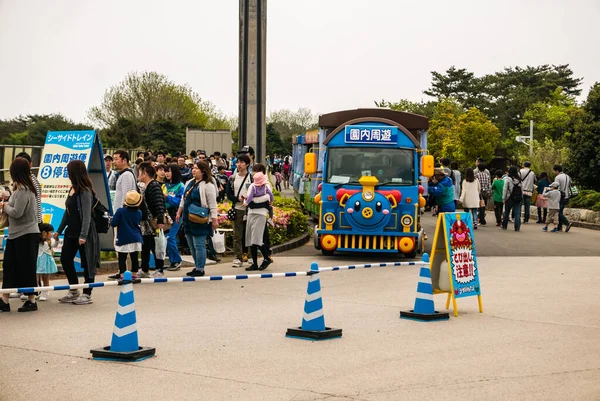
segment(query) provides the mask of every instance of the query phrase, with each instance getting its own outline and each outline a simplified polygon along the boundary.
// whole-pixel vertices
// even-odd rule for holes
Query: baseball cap
[[[112,156],[107,154],[107,155],[104,156],[104,160],[107,160],[108,159],[112,161],[114,160]]]
[[[238,152],[238,154],[248,154],[253,155],[255,154],[254,149],[250,146],[246,145],[243,147]]]

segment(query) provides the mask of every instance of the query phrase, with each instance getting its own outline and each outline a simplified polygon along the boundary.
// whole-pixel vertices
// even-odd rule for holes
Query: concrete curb
[[[600,232],[600,224],[597,224],[585,222],[575,221],[571,221],[573,227],[589,229],[594,230],[599,230]]]
[[[309,231],[304,234],[291,240],[279,245],[274,246],[271,248],[272,254],[280,253],[286,251],[299,247],[303,245],[309,241],[311,236]]]

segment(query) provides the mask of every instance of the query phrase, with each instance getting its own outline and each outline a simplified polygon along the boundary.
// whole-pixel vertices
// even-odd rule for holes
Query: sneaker
[[[241,267],[243,266],[243,262],[239,259],[234,259],[232,265],[236,268]]]
[[[48,291],[42,291],[40,294],[38,299],[41,301],[45,301],[47,300],[49,296]]]
[[[548,231],[548,227],[543,227],[542,230],[543,231],[547,232]]]
[[[529,224],[528,221],[523,221],[523,224]]]
[[[541,220],[539,220],[535,222],[537,223],[535,224],[543,224],[545,223]]]
[[[152,276],[154,278],[162,278],[164,277],[164,273],[160,271],[155,271]]]
[[[64,303],[74,303],[72,302],[79,298],[80,294],[78,290],[70,290],[66,295],[58,299],[59,302]]]
[[[570,231],[570,230],[572,226],[572,222],[569,222],[566,227],[565,229],[565,233]]]
[[[19,293],[10,293],[9,296],[9,298],[19,298],[21,294]]]
[[[73,304],[78,305],[84,305],[93,303],[93,302],[90,295],[84,293],[72,302]]]
[[[561,231],[556,228],[555,228],[550,231],[554,233]]]
[[[268,259],[264,259],[262,263],[257,269],[261,271],[264,270],[273,262]]]
[[[252,264],[252,265],[244,269],[247,271],[255,271],[259,270],[259,267],[256,265]]]
[[[10,304],[4,301],[2,297],[0,297],[0,312],[10,312]]]
[[[180,270],[181,266],[181,262],[176,262],[178,263],[171,263],[171,265],[166,269],[169,271],[176,271]]]
[[[26,301],[30,298],[26,295],[22,294],[21,296],[20,294],[20,300],[22,301]]]
[[[37,311],[38,309],[37,303],[27,300],[23,305],[23,306],[18,309],[18,312],[26,312]]]
[[[207,259],[212,260],[218,263],[219,262],[222,260],[215,254],[212,254],[207,256]]]
[[[135,278],[149,278],[150,276],[148,272],[144,272],[143,270],[140,270],[136,273]]]
[[[194,277],[201,277],[205,275],[205,271],[203,270],[192,269],[190,272],[186,273],[187,276]]]
[[[122,279],[122,277],[120,273],[117,273],[113,275],[109,275],[108,278],[110,280],[118,280]]]

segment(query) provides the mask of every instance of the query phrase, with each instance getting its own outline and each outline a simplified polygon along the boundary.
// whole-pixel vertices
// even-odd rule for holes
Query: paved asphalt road
[[[548,233],[540,231],[544,225],[536,224],[522,224],[520,232],[515,232],[510,224],[505,232],[494,224],[478,228],[474,233],[478,256],[600,256],[600,231],[578,228],[572,228],[569,233]],[[426,251],[430,253],[437,219],[427,212],[423,219],[423,225],[429,238],[426,244]],[[304,246],[286,253],[292,256],[314,256],[322,254],[315,249],[312,240]],[[362,258],[358,255],[348,254],[340,256],[342,258]],[[383,256],[390,259],[397,259],[396,255]]]

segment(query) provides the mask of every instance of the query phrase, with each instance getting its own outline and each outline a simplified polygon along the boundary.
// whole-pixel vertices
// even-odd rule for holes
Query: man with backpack
[[[523,163],[523,168],[521,169],[519,174],[522,182],[523,194],[523,205],[525,209],[524,213],[523,224],[528,224],[530,216],[531,199],[534,191],[534,186],[537,181],[536,175],[531,169],[531,162],[527,161]]]
[[[522,188],[522,183],[519,174],[518,168],[515,166],[511,166],[508,171],[508,175],[503,190],[503,202],[505,205],[504,215],[502,223],[502,229],[507,230],[509,218],[513,209],[515,210],[514,217],[514,229],[516,232],[520,232],[521,220],[521,208],[523,195]]]
[[[568,204],[571,197],[571,186],[572,182],[571,177],[564,173],[561,165],[555,165],[553,168],[555,175],[555,180],[554,182],[558,184],[558,189],[561,194],[560,206],[559,211],[559,220],[557,228],[557,231],[562,231],[562,226],[565,225],[565,232],[569,232],[572,226],[572,223],[568,221],[564,214],[564,207]]]

